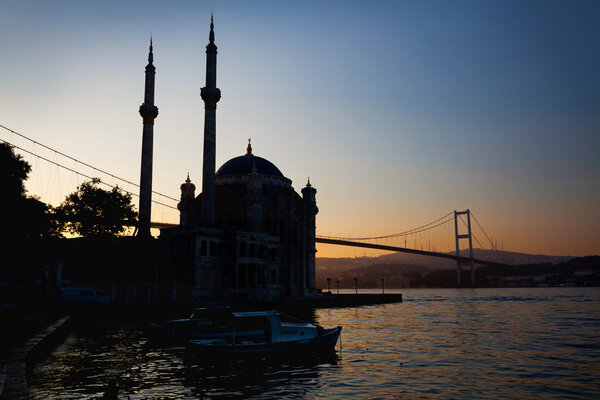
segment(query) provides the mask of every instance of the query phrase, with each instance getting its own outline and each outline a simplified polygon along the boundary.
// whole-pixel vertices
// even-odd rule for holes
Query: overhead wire
[[[10,143],[2,139],[0,139],[1,142],[8,144],[14,147],[31,155],[39,158],[50,163],[72,172],[77,174],[83,176],[88,179],[94,179],[94,177],[89,176],[61,164],[48,159],[42,156],[36,154],[20,147]],[[118,188],[124,192],[136,197],[140,196],[137,194],[102,181],[100,179],[100,183],[109,187],[114,188]],[[178,208],[160,202],[155,200],[152,200],[153,203],[161,205],[169,208],[176,209]]]
[[[34,145],[38,145],[44,148],[71,160],[75,161],[80,164],[118,180],[125,182],[134,186],[139,187],[139,184],[130,181],[119,177],[111,173],[98,168],[74,158],[68,155],[41,143],[9,128],[0,124],[0,128],[2,128],[27,140],[31,141]],[[151,192],[174,201],[179,201],[179,199],[174,198],[155,191]],[[14,146],[13,144],[5,141],[3,142],[10,144]],[[32,154],[36,156],[38,154]]]
[[[124,182],[135,187],[140,187],[135,183],[93,166],[77,159],[26,136],[5,126],[0,124],[0,127],[8,131],[12,134],[32,142],[35,151],[30,151],[4,140],[0,139],[1,141],[38,158],[74,173],[78,176],[81,175],[89,179],[93,178],[74,169],[65,166],[57,162],[36,154],[35,149],[38,145],[57,154],[74,161],[74,162],[92,169],[108,176],[112,178],[114,183],[117,180]],[[342,237],[326,236],[332,239],[361,240],[373,240],[390,239],[392,240],[414,235],[416,248],[417,244],[417,238],[418,234],[435,228],[453,220],[451,219],[443,221],[455,212],[451,212],[433,221],[416,228],[397,233],[386,235],[367,237]],[[471,212],[474,220],[485,236],[492,248],[503,261],[503,257],[473,213]],[[155,194],[174,201],[179,201],[175,198],[156,191],[151,192]],[[152,202],[172,209],[177,209],[177,208],[152,199]],[[139,197],[139,195],[123,188],[118,189],[135,197]],[[100,180],[101,183],[112,188],[118,188],[117,184],[110,184]],[[473,237],[484,251],[486,250],[479,240],[476,235],[472,234]],[[427,239],[429,248],[431,248],[429,231]],[[459,216],[462,223],[466,226],[464,220]]]
[[[385,239],[395,237],[407,236],[410,235],[420,233],[444,224],[451,220],[441,221],[453,214],[455,212],[451,212],[441,217],[436,220],[422,226],[398,233],[379,236],[369,237],[343,237],[327,236],[325,237],[330,239],[347,240],[374,240]]]

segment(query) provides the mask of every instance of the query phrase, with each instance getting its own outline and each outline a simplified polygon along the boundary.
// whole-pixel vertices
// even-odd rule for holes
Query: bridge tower
[[[143,130],[142,147],[139,206],[139,219],[138,236],[142,238],[150,238],[151,205],[152,183],[153,151],[153,132],[154,120],[158,114],[158,108],[154,105],[155,73],[156,70],[153,64],[153,52],[152,39],[150,39],[150,43],[148,59],[148,63],[145,69],[145,90],[144,103],[139,107],[139,112],[143,119]]]
[[[454,211],[455,236],[456,250],[456,256],[460,256],[459,239],[468,239],[469,247],[469,256],[471,260],[471,285],[474,286],[475,284],[475,278],[473,258],[472,235],[471,229],[470,210],[468,209],[464,211]],[[459,234],[458,219],[460,215],[467,215],[467,234]],[[461,263],[457,259],[457,286],[461,286]]]
[[[201,97],[204,101],[205,109],[203,156],[202,196],[201,215],[201,223],[207,226],[214,226],[215,220],[216,184],[215,170],[216,148],[216,105],[221,97],[221,92],[216,86],[217,47],[214,43],[214,28],[213,17],[211,14],[211,20],[209,38],[209,43],[206,47],[206,85],[201,90]]]

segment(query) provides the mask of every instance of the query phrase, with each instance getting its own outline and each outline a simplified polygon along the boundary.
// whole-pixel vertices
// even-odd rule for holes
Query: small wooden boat
[[[203,307],[195,308],[189,317],[165,321],[164,325],[171,336],[177,339],[186,341],[192,339],[203,339],[213,337],[219,337],[225,335],[231,331],[231,314],[229,306],[209,306]]]
[[[297,352],[301,353],[314,352],[320,353],[334,350],[342,329],[341,325],[335,328],[327,329],[318,326],[275,311],[260,311],[256,312],[232,312],[233,322],[233,329],[225,336],[196,339],[189,340],[189,346],[198,351],[229,355],[287,353]]]

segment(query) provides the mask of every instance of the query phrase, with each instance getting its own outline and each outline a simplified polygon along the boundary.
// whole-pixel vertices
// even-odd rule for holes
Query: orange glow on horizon
[[[345,258],[368,257],[376,257],[387,254],[391,254],[392,252],[369,249],[352,247],[317,243],[316,246],[317,250],[316,257],[319,258]]]

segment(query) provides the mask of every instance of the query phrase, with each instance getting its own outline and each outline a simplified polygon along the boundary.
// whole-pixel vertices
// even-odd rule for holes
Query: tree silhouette
[[[138,215],[131,203],[131,194],[123,193],[120,188],[116,187],[109,191],[100,188],[101,181],[96,177],[79,185],[76,191],[68,195],[63,203],[55,209],[57,218],[63,222],[63,228],[71,233],[86,237],[116,236],[125,231],[125,225],[135,224]]]
[[[23,159],[21,155],[15,153],[13,148],[9,143],[0,142],[0,185],[2,192],[0,199],[0,237],[11,242],[26,239],[33,239],[57,235],[52,222],[51,207],[42,202],[37,197],[27,196],[24,184],[31,170],[30,164]]]
[[[26,191],[23,184],[31,170],[29,163],[23,160],[22,156],[14,153],[12,146],[7,143],[2,142],[0,145],[0,184],[5,191],[2,197],[5,199],[8,198],[16,198],[23,197]]]

